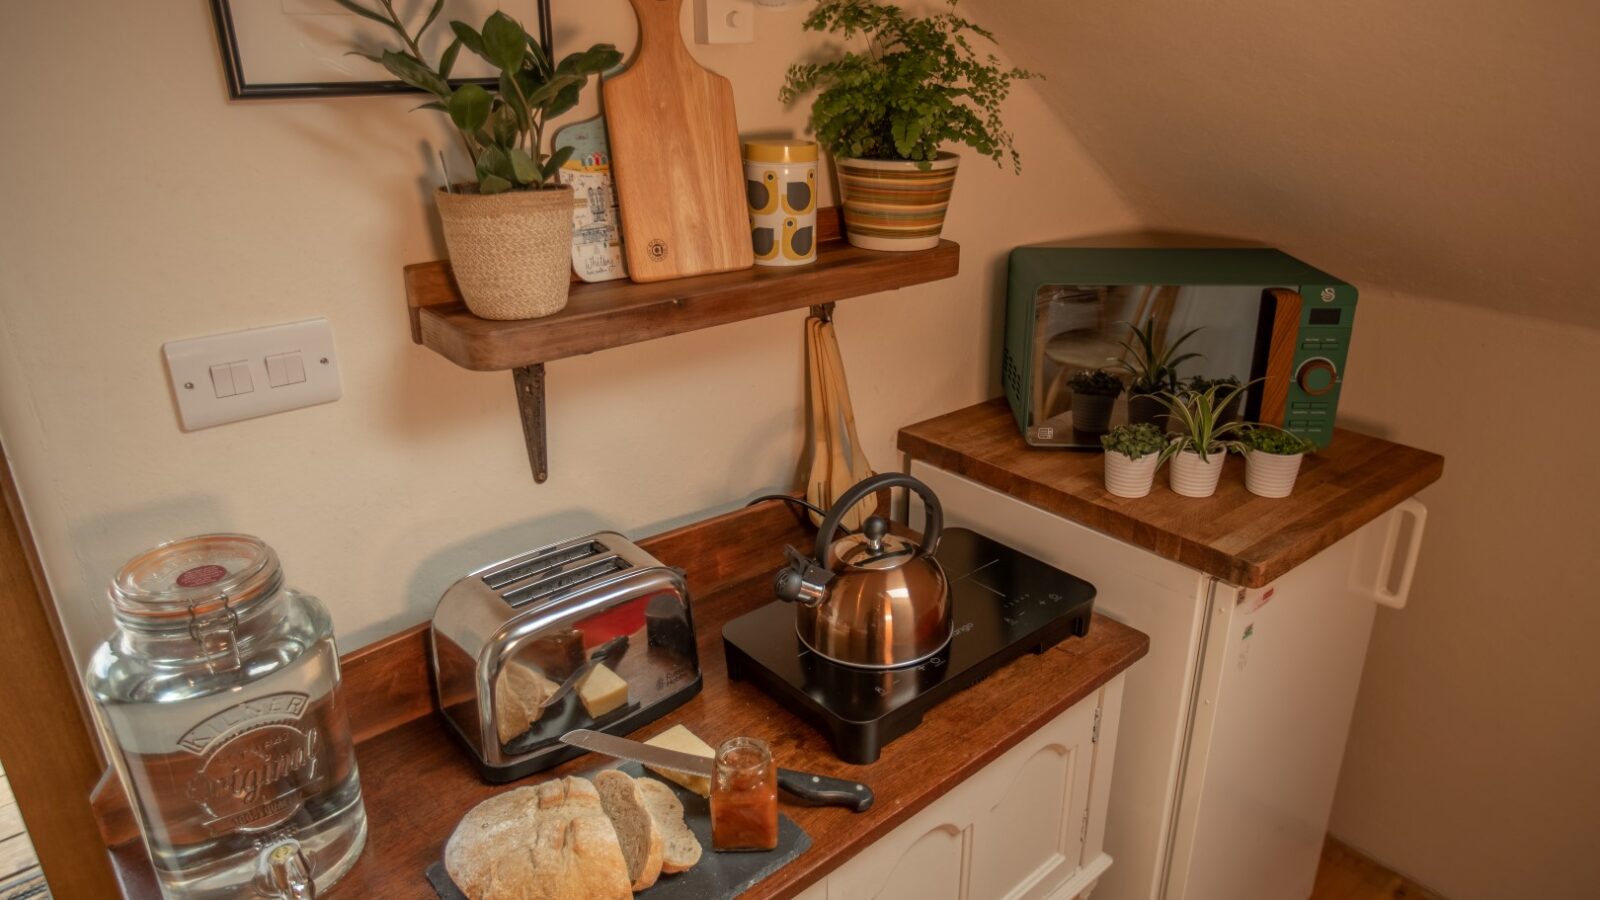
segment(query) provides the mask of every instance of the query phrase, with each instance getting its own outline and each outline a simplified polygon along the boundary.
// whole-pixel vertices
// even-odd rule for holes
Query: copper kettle
[[[792,547],[785,547],[789,562],[776,576],[775,592],[780,599],[796,603],[796,630],[804,645],[824,658],[849,666],[884,669],[917,664],[937,654],[950,642],[952,625],[948,579],[934,555],[942,530],[942,509],[935,493],[926,485],[909,475],[890,473],[866,479],[845,492],[831,507],[820,527],[813,556],[807,557]],[[898,486],[917,492],[924,502],[926,517],[921,545],[889,532],[887,520],[871,515],[858,532],[833,540],[847,512],[878,490]]]

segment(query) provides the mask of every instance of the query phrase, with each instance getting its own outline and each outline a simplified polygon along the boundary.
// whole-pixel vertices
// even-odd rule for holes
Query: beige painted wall
[[[1331,831],[1455,900],[1581,900],[1600,896],[1600,765],[1600,656],[1593,647],[1600,632],[1600,568],[1594,525],[1600,490],[1592,448],[1600,438],[1594,398],[1600,395],[1600,331],[1379,290],[1363,294],[1343,410],[1354,425],[1445,454],[1445,479],[1421,496],[1429,508],[1427,531],[1408,608],[1398,611],[1380,609],[1347,750]]]
[[[400,267],[441,255],[426,194],[436,182],[431,150],[445,135],[430,113],[407,113],[415,98],[227,103],[205,2],[148,3],[77,0],[0,7],[0,58],[31,87],[4,92],[0,113],[0,423],[74,648],[81,655],[109,630],[103,587],[116,565],[156,541],[216,529],[259,533],[281,552],[290,580],[327,601],[346,649],[427,618],[444,587],[470,568],[540,543],[604,527],[645,534],[792,484],[803,439],[803,313],[794,312],[550,365],[551,481],[536,487],[529,474],[508,373],[470,373],[409,342]],[[948,234],[964,244],[961,276],[943,283],[840,304],[838,324],[865,441],[879,467],[893,466],[892,434],[901,425],[984,398],[994,380],[998,286],[1004,254],[1015,244],[1133,225],[1128,208],[1037,94],[1024,85],[1009,110],[1028,163],[1022,179],[970,159],[960,180]],[[189,434],[179,431],[158,348],[165,341],[313,317],[330,318],[343,361],[344,397],[337,403]],[[733,78],[743,130],[793,132],[805,119],[774,100],[785,66],[814,41],[799,37],[803,4],[760,13],[756,44],[693,49],[702,62]],[[556,1],[559,45],[606,38],[631,47],[633,24],[626,0]],[[114,51],[114,64],[81,64],[88,51]]]
[[[1600,653],[1600,557],[1594,551],[1600,477],[1594,469],[1600,314],[1590,271],[1600,236],[1600,104],[1600,7],[1580,0],[1540,0],[1534,3],[1355,0],[1327,3],[1063,3],[1056,0],[971,0],[1021,62],[1044,70],[1043,94],[1151,227],[1234,235],[1276,245],[1359,284],[1363,291],[1341,414],[1346,422],[1446,454],[1445,480],[1423,495],[1433,514],[1408,609],[1379,612],[1332,830],[1374,856],[1459,900],[1600,897],[1600,766]]]

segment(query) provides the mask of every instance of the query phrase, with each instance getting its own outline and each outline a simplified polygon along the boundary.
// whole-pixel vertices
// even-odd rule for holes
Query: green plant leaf
[[[489,117],[492,103],[492,96],[478,84],[468,83],[455,90],[448,103],[448,109],[451,119],[460,130],[468,132],[475,132],[485,124]]]
[[[520,184],[527,185],[541,180],[540,166],[521,148],[513,148],[507,154],[515,181]]]
[[[515,177],[507,151],[499,146],[491,144],[483,149],[478,156],[475,168],[480,182],[490,176],[498,176],[509,182]]]
[[[449,112],[446,104],[440,101],[430,101],[413,108],[411,111],[417,111],[426,109],[445,112]]]
[[[435,94],[448,101],[452,92],[447,82],[436,73],[411,56],[385,49],[382,58],[383,65],[401,81],[413,87]]]
[[[456,37],[467,49],[487,61],[492,62],[487,55],[481,34],[469,25],[460,21],[451,21],[450,26]]]
[[[500,193],[511,189],[513,185],[511,181],[498,175],[491,174],[479,177],[479,194],[490,195]]]
[[[421,26],[417,31],[414,38],[420,42],[422,36],[434,22],[440,13],[446,0],[435,0],[435,2]]]
[[[375,11],[371,10],[352,0],[335,0],[338,4],[354,14],[383,24],[393,30],[395,25],[389,18]]]
[[[441,56],[439,67],[439,73],[443,78],[448,79],[463,45],[461,39],[454,39]]]
[[[518,139],[521,134],[521,121],[510,105],[502,103],[496,107],[492,116],[492,142],[504,146],[514,146],[519,143]]]
[[[541,167],[544,181],[548,181],[554,178],[556,174],[561,168],[573,155],[575,148],[571,146],[565,146],[555,150],[545,161]]]
[[[485,23],[482,32],[484,52],[487,58],[500,69],[514,72],[520,68],[527,52],[526,33],[517,21],[502,11],[495,11]]]
[[[583,84],[572,84],[558,92],[545,108],[544,113],[545,118],[550,119],[560,117],[576,106],[580,98]]]

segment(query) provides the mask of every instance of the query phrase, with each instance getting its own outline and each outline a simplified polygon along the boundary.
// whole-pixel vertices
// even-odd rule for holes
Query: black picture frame
[[[417,93],[421,91],[398,80],[251,83],[245,77],[230,0],[209,0],[218,41],[229,97],[233,100],[280,99],[361,96]],[[540,42],[548,57],[553,52],[552,29],[548,0],[534,0]],[[496,79],[451,79],[451,85],[475,83],[489,87],[496,86]]]

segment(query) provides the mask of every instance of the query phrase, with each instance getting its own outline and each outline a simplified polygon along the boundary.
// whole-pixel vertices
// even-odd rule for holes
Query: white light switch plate
[[[318,318],[300,322],[166,343],[163,350],[183,429],[190,431],[338,400],[341,394],[338,360],[328,319]]]
[[[754,4],[749,0],[695,0],[695,21],[696,41],[700,44],[723,44],[752,43],[754,39]]]

